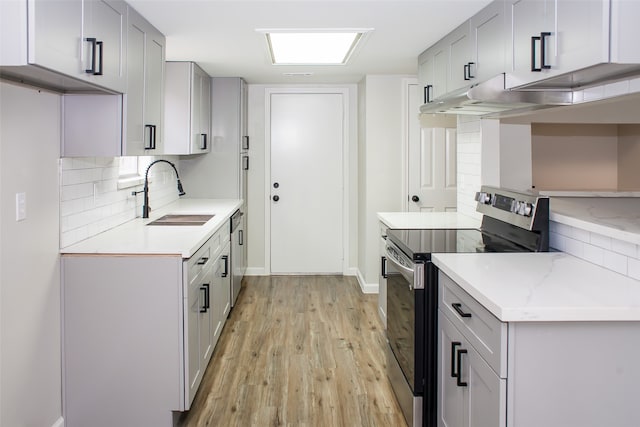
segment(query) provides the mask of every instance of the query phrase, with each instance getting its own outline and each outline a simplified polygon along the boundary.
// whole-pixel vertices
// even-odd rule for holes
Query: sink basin
[[[148,225],[180,226],[200,226],[204,224],[209,220],[214,217],[214,215],[202,214],[167,214],[147,224]]]

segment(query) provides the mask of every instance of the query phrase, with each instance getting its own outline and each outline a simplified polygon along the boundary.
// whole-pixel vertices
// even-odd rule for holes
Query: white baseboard
[[[268,275],[265,268],[253,267],[248,267],[245,272],[246,277],[247,276],[261,276]]]
[[[64,419],[65,418],[61,417],[56,420],[56,422],[51,426],[54,427],[64,427]]]
[[[379,284],[377,283],[367,283],[358,268],[356,276],[362,292],[366,294],[375,294],[379,293]]]

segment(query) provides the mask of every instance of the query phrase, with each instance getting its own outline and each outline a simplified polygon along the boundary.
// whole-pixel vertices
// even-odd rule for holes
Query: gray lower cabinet
[[[438,426],[515,427],[632,427],[640,425],[640,414],[637,410],[637,383],[640,379],[640,367],[636,359],[640,337],[640,322],[567,321],[549,322],[501,322],[446,275],[439,272],[438,410]]]
[[[226,227],[222,227],[190,259],[183,259],[178,255],[64,255],[62,259],[63,291],[63,413],[66,426],[173,426],[179,412],[189,409],[224,325],[230,308],[228,273],[229,235]]]
[[[386,232],[387,228],[384,223],[380,222],[379,225],[380,234],[379,247],[381,265],[380,266],[378,282],[379,287],[378,300],[378,312],[385,328],[386,328],[387,324],[387,286],[386,263]]]

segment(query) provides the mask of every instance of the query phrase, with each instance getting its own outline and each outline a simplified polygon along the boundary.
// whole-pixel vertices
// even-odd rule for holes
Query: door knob
[[[417,195],[413,195],[411,198],[412,201],[417,203],[417,201],[418,203],[420,199],[419,198]]]
[[[274,202],[278,202],[279,201],[279,197],[278,195],[274,195],[272,199],[273,199]]]
[[[279,183],[277,182],[276,181],[273,185],[274,188],[279,188]]]

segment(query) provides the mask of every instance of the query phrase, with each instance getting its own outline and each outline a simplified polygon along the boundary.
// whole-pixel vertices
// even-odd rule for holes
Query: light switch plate
[[[22,192],[23,193],[16,193],[16,221],[21,221],[26,219],[26,193]]]

